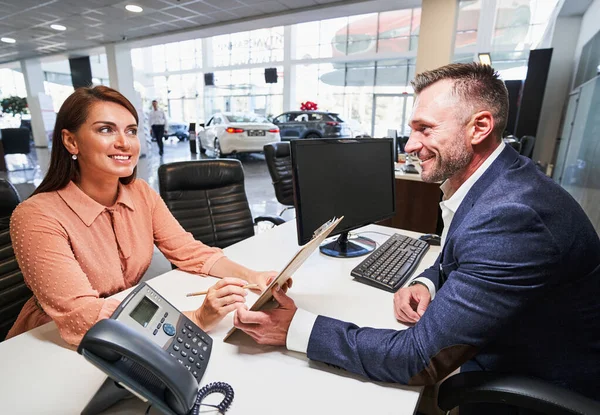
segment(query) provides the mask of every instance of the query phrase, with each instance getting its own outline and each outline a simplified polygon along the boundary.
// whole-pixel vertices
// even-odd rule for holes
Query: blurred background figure
[[[149,114],[149,122],[153,135],[157,142],[159,149],[159,153],[162,157],[164,151],[164,147],[163,140],[164,133],[167,129],[167,118],[165,114],[162,110],[158,108],[158,104],[157,100],[152,100],[152,109]]]

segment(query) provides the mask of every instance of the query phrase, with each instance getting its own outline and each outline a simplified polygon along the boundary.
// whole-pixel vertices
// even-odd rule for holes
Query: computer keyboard
[[[429,245],[424,241],[398,234],[394,234],[385,242],[356,267],[352,270],[351,275],[359,281],[394,293],[409,278],[420,261],[429,248]]]

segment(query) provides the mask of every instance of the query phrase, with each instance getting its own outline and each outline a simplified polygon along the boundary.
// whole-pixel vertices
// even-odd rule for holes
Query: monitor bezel
[[[396,213],[396,193],[395,170],[395,164],[393,146],[393,138],[383,138],[340,139],[303,139],[291,140],[290,143],[292,166],[292,177],[293,187],[294,205],[296,212],[296,223],[298,244],[303,245],[310,241],[313,235],[303,235],[301,223],[302,219],[302,207],[298,196],[300,192],[297,178],[298,174],[297,170],[296,157],[296,146],[349,143],[354,144],[388,141],[390,149],[390,159],[389,163],[392,183],[392,202],[393,208],[391,213],[375,219],[356,225],[345,227],[343,219],[340,223],[331,233],[329,237],[341,234],[367,225],[385,220],[394,217]]]

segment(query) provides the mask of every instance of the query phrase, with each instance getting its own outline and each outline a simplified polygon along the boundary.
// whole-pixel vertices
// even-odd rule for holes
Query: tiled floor
[[[278,215],[284,206],[277,202],[263,154],[238,155],[244,167],[246,191],[253,217],[264,215]],[[30,158],[22,155],[8,155],[6,158],[9,165],[9,170],[20,169],[25,165],[31,166],[33,161],[36,169],[16,170],[8,173],[0,172],[0,178],[6,178],[14,184],[22,199],[27,198],[41,181],[46,173],[49,159],[49,149],[38,148],[33,150]],[[179,161],[193,160],[210,157],[198,154],[192,156],[188,142],[180,142],[175,139],[166,141],[163,156],[159,157],[157,144],[152,142],[146,157],[139,160],[138,167],[138,176],[148,182],[158,192],[157,170],[161,164]],[[171,269],[169,263],[156,248],[151,266],[144,279],[150,278],[163,273]],[[293,219],[294,212],[289,210],[283,214],[284,219]]]

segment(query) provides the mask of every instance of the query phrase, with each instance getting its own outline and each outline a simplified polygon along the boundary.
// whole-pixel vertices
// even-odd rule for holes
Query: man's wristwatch
[[[409,287],[413,286],[417,284],[420,284],[427,288],[429,291],[429,287],[424,283],[420,281],[414,280],[407,286]]]

